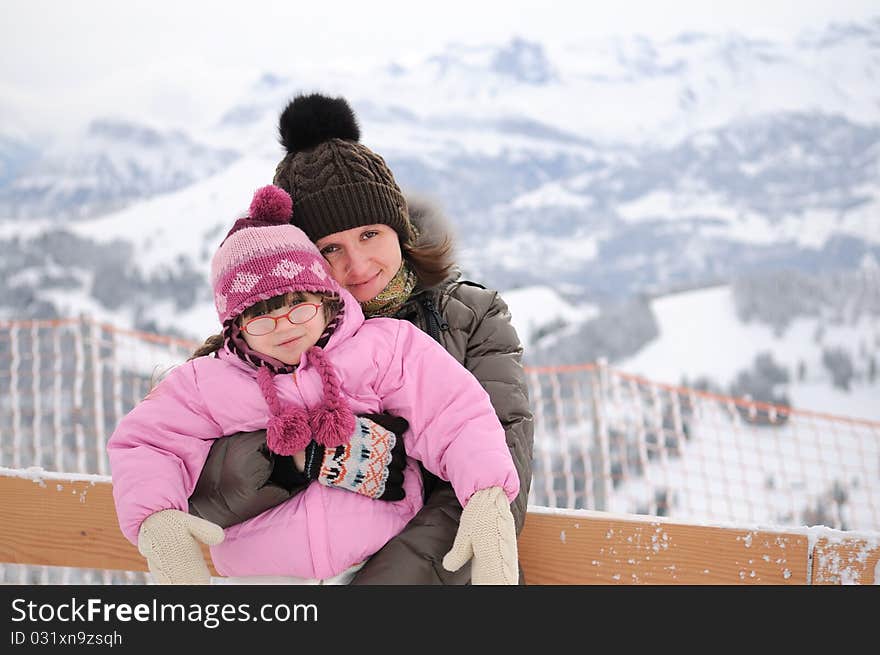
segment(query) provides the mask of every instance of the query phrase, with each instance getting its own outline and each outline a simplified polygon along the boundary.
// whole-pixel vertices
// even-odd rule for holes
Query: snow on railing
[[[880,530],[880,423],[846,418],[740,399],[660,383],[618,371],[602,363],[577,366],[526,368],[535,425],[532,483],[529,500],[531,505],[659,516],[688,521],[717,521],[784,526],[824,525],[839,530]],[[125,330],[84,318],[67,320],[0,322],[0,423],[0,466],[17,468],[36,467],[72,473],[108,474],[105,441],[121,417],[143,398],[161,374],[185,360],[200,343]]]

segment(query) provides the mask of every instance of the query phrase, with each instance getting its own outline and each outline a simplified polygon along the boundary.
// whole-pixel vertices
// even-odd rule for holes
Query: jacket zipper
[[[439,343],[441,342],[440,335],[440,331],[444,331],[448,330],[448,324],[442,317],[433,302],[429,297],[422,301],[425,311],[426,325],[428,329],[428,334]]]

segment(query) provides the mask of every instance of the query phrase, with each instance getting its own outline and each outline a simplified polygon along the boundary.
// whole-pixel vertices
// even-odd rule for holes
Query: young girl
[[[498,420],[487,395],[476,379],[435,341],[408,322],[391,319],[364,319],[359,303],[333,280],[322,255],[301,230],[289,224],[292,202],[283,190],[270,185],[256,192],[247,218],[238,219],[212,260],[214,300],[227,342],[213,357],[198,357],[176,368],[119,425],[108,442],[115,503],[122,533],[140,549],[157,581],[165,583],[206,583],[210,577],[197,542],[209,543],[215,569],[224,576],[294,576],[300,579],[323,579],[348,575],[399,532],[422,506],[422,483],[417,461],[451,484],[464,508],[456,540],[442,564],[455,571],[471,559],[474,583],[517,584],[516,533],[509,505],[519,490],[519,479]],[[226,435],[266,428],[268,448],[308,466],[301,454],[312,439],[329,449],[348,443],[355,428],[355,413],[391,413],[408,419],[404,499],[392,503],[314,483],[285,503],[225,530],[185,511],[212,443]]]

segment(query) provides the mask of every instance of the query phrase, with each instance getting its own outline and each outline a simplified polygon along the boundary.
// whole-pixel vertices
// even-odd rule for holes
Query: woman
[[[533,426],[522,362],[522,346],[510,321],[508,308],[496,292],[460,278],[452,258],[451,228],[436,209],[426,202],[405,198],[383,158],[358,142],[360,135],[355,116],[345,99],[314,94],[295,97],[280,116],[280,137],[287,154],[277,166],[273,183],[289,192],[293,199],[292,223],[304,230],[328,261],[334,278],[360,302],[367,317],[388,316],[410,321],[435,339],[474,375],[484,387],[505,430],[507,443],[520,479],[520,492],[511,504],[517,535],[522,530],[531,478]],[[426,504],[399,535],[393,538],[361,568],[351,584],[467,584],[470,580],[469,565],[451,573],[442,564],[453,545],[462,511],[450,484],[424,471]],[[214,490],[234,477],[215,461],[213,451],[198,486]]]

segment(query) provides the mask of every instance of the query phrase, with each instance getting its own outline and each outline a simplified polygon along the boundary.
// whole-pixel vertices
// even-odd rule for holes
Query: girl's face
[[[302,298],[262,314],[246,314],[241,317],[242,334],[245,341],[251,349],[261,354],[272,357],[288,365],[297,365],[303,353],[316,344],[322,335],[327,324],[326,316],[321,297],[311,293],[304,292],[299,294]],[[255,324],[249,325],[249,322],[267,317],[277,319],[273,329],[266,334],[262,334],[270,326],[268,322],[262,321],[265,325]],[[311,318],[300,323],[300,314],[307,316],[311,313],[306,304],[316,304],[321,305]],[[248,333],[249,328],[258,335]],[[297,321],[296,325],[291,320]]]
[[[328,262],[334,279],[343,286],[361,303],[371,300],[383,290],[398,271],[402,263],[402,253],[397,233],[393,228],[383,224],[374,224],[350,229],[325,236],[316,242],[317,247]]]

